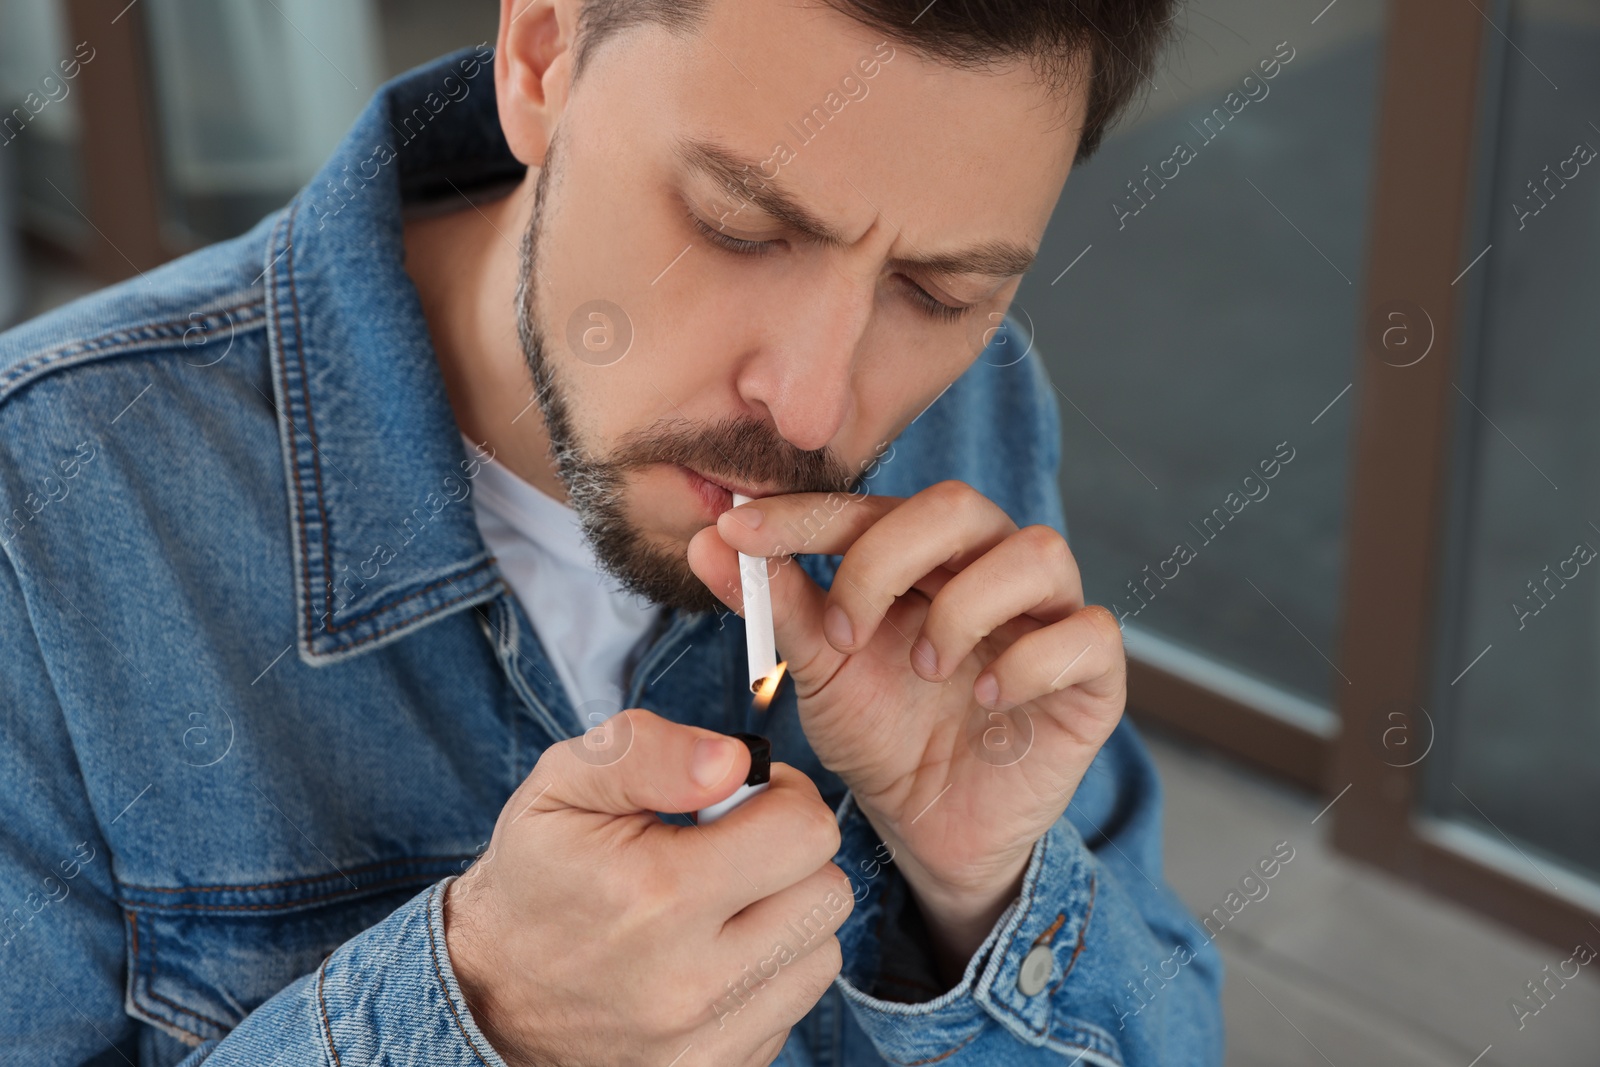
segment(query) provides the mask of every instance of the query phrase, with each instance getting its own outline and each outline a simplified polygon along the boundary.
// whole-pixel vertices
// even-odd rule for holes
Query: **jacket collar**
[[[495,105],[491,48],[454,52],[381,87],[320,173],[283,210],[270,236],[264,263],[271,366],[288,494],[290,535],[294,550],[297,646],[306,663],[325,664],[386,644],[452,611],[490,599],[505,589],[477,529],[469,492],[480,464],[463,450],[417,293],[403,266],[402,206],[519,178],[525,171],[504,142]]]

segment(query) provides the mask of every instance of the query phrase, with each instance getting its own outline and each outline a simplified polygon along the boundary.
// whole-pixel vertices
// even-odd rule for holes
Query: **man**
[[[7,895],[4,1056],[29,1064],[1014,1064],[1208,1064],[1220,1061],[1219,962],[1161,880],[1158,782],[1123,711],[1125,670],[1116,623],[1083,595],[1062,531],[1057,410],[1039,362],[1000,323],[1075,161],[1091,153],[1160,42],[1168,5],[740,0],[505,0],[496,46],[447,57],[385,86],[311,185],[253,230],[0,337],[1,673],[7,818],[0,828],[0,881]],[[737,552],[767,556],[783,680],[770,710],[756,711],[748,689]],[[772,786],[713,825],[684,817],[732,794],[750,765],[739,730],[771,738]]]

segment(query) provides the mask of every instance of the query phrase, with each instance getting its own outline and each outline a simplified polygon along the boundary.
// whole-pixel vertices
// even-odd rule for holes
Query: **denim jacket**
[[[595,724],[595,709],[574,708],[480,536],[469,497],[479,460],[463,451],[416,292],[403,268],[401,207],[517,179],[522,172],[498,129],[489,49],[452,54],[385,85],[311,184],[251,230],[0,333],[0,924],[0,1062],[40,1065],[502,1065],[466,1006],[443,944],[442,893],[484,847],[503,804],[546,748]],[[798,722],[792,688],[758,721],[749,708],[742,623],[734,614],[668,612],[629,676],[626,704],[717,731],[758,730],[772,738],[774,756],[810,774],[842,823],[838,857],[859,902],[839,932],[844,970],[784,1045],[779,1064],[1218,1064],[1221,1054],[1218,956],[1162,880],[1159,782],[1134,728],[1124,720],[1097,758],[1063,818],[1035,845],[1021,891],[952,989],[930,985],[914,900],[840,779],[818,763]],[[1022,524],[1062,525],[1057,404],[1042,366],[1007,322],[974,365],[895,441],[869,480],[871,491],[904,496],[949,477],[973,484]],[[806,556],[800,564],[827,585],[838,557]]]

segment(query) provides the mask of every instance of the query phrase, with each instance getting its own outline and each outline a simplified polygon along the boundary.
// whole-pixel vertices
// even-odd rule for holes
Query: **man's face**
[[[795,7],[779,0],[719,0],[700,35],[681,41],[654,24],[627,29],[595,51],[566,104],[536,184],[537,203],[523,243],[519,328],[560,476],[601,562],[629,588],[659,603],[700,610],[721,608],[684,559],[688,540],[730,505],[729,486],[760,494],[849,490],[878,453],[972,363],[1012,298],[1029,254],[1036,250],[1071,163],[1084,108],[1081,86],[1066,101],[1046,94],[1023,63],[1001,74],[965,72],[925,61],[831,9]]]

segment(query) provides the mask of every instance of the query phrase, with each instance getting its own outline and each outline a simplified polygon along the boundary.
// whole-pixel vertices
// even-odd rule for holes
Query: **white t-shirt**
[[[663,610],[644,598],[622,590],[616,580],[602,571],[582,532],[576,512],[491,459],[477,473],[471,498],[481,534],[533,626],[577,713],[581,728],[588,729],[623,707],[625,670]],[[469,455],[479,455],[474,443],[464,438]]]

